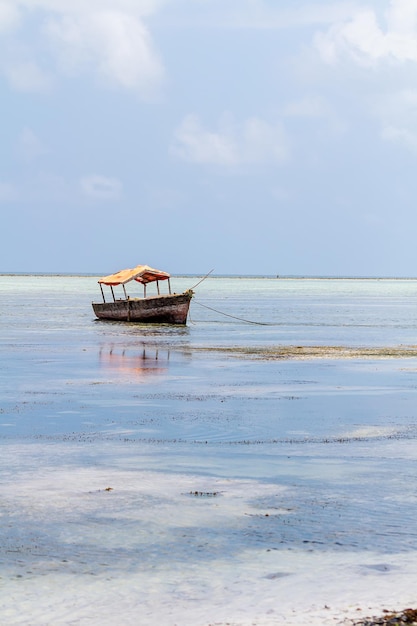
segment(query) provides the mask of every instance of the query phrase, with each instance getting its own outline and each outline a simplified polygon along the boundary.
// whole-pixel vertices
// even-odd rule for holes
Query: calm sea
[[[245,277],[209,277],[197,287],[187,327],[149,326],[95,321],[90,301],[102,298],[96,277],[5,275],[0,276],[0,433],[3,537],[0,547],[0,622],[7,625],[116,624],[203,626],[215,624],[332,624],[356,611],[416,603],[417,499],[417,358],[382,358],[335,358],[326,352],[322,358],[271,358],[267,350],[284,346],[343,346],[349,348],[402,348],[417,344],[417,279],[308,279]],[[172,288],[178,292],[193,287],[200,277],[173,277]],[[256,357],[244,350],[262,347]]]
[[[378,345],[414,343],[417,329],[417,279],[285,279],[254,277],[209,277],[198,286],[191,306],[190,321],[186,332],[174,331],[172,335],[186,336],[190,344],[254,344],[258,345],[264,342],[309,344]],[[102,301],[96,277],[81,276],[19,276],[0,276],[2,330],[8,337],[15,331],[20,337],[22,332],[45,332],[53,336],[59,331],[63,339],[76,332],[84,341],[115,334],[115,328],[92,323],[94,315],[90,304],[92,300]],[[172,279],[173,291],[180,292],[199,283],[199,277],[179,277]],[[132,330],[119,327],[118,333],[130,337]],[[141,295],[140,286],[131,295]],[[156,332],[156,336],[167,334],[167,328],[164,333]]]

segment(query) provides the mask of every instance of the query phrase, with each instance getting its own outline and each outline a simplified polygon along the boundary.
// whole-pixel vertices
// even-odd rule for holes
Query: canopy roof
[[[98,283],[110,286],[116,286],[121,284],[123,285],[133,280],[143,284],[159,280],[165,280],[170,278],[170,274],[150,267],[146,265],[139,265],[132,269],[128,269],[122,270],[116,273],[99,279]]]

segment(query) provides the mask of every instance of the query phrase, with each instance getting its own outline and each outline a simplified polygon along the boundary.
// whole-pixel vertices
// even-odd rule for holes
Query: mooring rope
[[[260,322],[249,320],[232,315],[218,310],[211,307],[203,304],[193,299],[193,303],[195,303],[202,307],[208,309],[217,313],[237,320],[251,324],[258,325],[264,325],[268,326],[274,324],[264,322]]]
[[[192,291],[206,279],[214,270],[215,269],[212,269],[191,288],[191,292]]]

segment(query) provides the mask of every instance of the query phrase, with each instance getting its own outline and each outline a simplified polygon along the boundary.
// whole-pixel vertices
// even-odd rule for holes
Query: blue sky
[[[105,274],[143,262],[173,273],[204,273],[213,268],[219,274],[417,276],[417,170],[417,0],[340,1],[274,0],[0,0],[0,92],[1,112],[0,175],[0,208],[2,219],[1,272],[95,272]]]

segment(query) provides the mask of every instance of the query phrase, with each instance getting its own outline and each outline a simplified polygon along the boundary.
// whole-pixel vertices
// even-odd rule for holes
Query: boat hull
[[[191,290],[181,294],[174,294],[142,298],[131,298],[109,302],[95,303],[91,303],[97,319],[106,320],[121,321],[143,323],[162,323],[183,325],[186,324],[191,299],[193,294]]]

